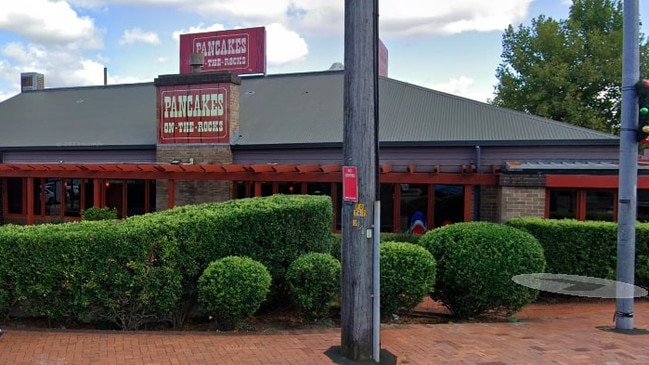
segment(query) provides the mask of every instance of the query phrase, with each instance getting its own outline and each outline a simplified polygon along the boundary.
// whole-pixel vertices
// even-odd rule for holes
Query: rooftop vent
[[[40,90],[44,89],[44,75],[39,73],[31,72],[27,73],[21,73],[21,92],[28,91]]]

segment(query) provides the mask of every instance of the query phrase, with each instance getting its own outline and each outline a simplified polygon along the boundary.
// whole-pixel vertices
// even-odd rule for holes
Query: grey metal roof
[[[436,91],[388,78],[381,78],[379,85],[380,100],[379,105],[379,139],[385,143],[437,143],[450,144],[473,143],[567,143],[618,143],[617,136],[543,118]],[[241,86],[241,138],[234,144],[243,145],[264,145],[318,143],[341,143],[343,136],[343,73],[339,71],[327,71],[319,73],[279,75],[243,79]]]
[[[156,95],[153,83],[50,89],[24,92],[0,103],[0,148],[43,147],[74,148],[92,147],[97,148],[106,147],[156,145]]]
[[[594,161],[572,160],[526,160],[524,161],[506,161],[504,164],[504,170],[511,172],[536,171],[568,171],[572,172],[577,171],[589,171],[587,170],[597,171],[610,170],[615,171],[619,170],[619,161]],[[638,169],[649,171],[649,164],[646,160],[640,159],[638,162]]]
[[[153,83],[50,89],[22,93],[0,103],[0,148],[64,147],[149,146],[156,144],[156,93]],[[430,145],[493,144],[618,144],[619,138],[615,136],[478,102],[387,78],[380,78],[380,141],[386,145],[426,144]],[[240,91],[240,136],[233,141],[233,145],[248,147],[260,147],[314,144],[341,144],[343,136],[343,71],[325,71],[321,72],[243,78]]]

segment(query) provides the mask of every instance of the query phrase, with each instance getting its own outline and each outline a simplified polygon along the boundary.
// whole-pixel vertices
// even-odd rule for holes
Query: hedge
[[[613,222],[591,221],[579,221],[572,219],[561,219],[557,220],[536,218],[517,218],[509,221],[506,224],[526,231],[533,235],[543,246],[547,263],[546,271],[550,273],[588,276],[602,278],[615,279],[617,262],[617,244],[618,224]],[[636,223],[636,246],[636,271],[635,284],[649,289],[649,223]]]
[[[197,301],[197,280],[209,263],[225,256],[248,256],[264,264],[272,274],[275,293],[287,293],[283,274],[293,260],[306,252],[328,252],[331,246],[331,223],[333,216],[331,200],[327,196],[278,195],[270,197],[236,200],[227,202],[185,206],[117,221],[86,221],[53,225],[23,226],[6,225],[0,227],[0,311],[4,316],[18,305],[30,315],[47,317],[56,324],[80,320],[106,320],[123,329],[134,329],[149,321],[169,320],[177,325],[183,322]]]

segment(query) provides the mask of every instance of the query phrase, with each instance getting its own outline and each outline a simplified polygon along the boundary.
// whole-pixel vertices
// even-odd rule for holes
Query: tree
[[[568,19],[558,21],[542,15],[532,20],[531,26],[519,25],[516,30],[510,24],[503,36],[502,61],[495,72],[499,82],[495,87],[495,96],[491,104],[516,110],[608,133],[618,133],[621,115],[622,48],[623,34],[623,13],[622,0],[573,0]],[[641,50],[641,75],[646,75],[649,68],[649,46],[641,33],[640,38]]]

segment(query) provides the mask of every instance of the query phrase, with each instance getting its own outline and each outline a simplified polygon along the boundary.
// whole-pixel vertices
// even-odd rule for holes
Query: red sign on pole
[[[343,166],[343,201],[358,202],[358,181],[357,166]]]
[[[222,71],[227,70],[237,74],[266,74],[266,40],[264,27],[199,33],[185,34],[180,35],[180,74],[193,72],[190,63],[190,57],[192,53],[199,53],[203,55],[203,62],[202,71]]]

